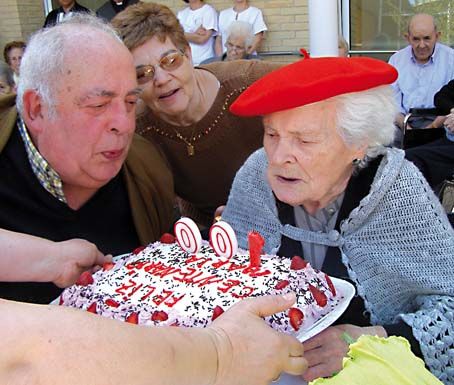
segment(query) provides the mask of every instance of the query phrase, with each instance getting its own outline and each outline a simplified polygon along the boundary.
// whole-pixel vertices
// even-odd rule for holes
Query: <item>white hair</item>
[[[17,93],[17,107],[19,112],[23,114],[23,97],[26,90],[36,90],[49,109],[50,118],[55,116],[55,95],[66,71],[65,63],[70,55],[78,56],[77,46],[97,39],[96,32],[102,32],[123,43],[113,28],[102,20],[88,13],[73,13],[72,17],[67,18],[63,22],[51,27],[42,29],[33,34],[28,44],[20,65],[20,75]]]
[[[337,128],[342,138],[348,146],[357,146],[366,145],[366,156],[359,165],[359,167],[364,167],[370,159],[375,158],[383,147],[391,144],[393,140],[395,132],[394,118],[397,112],[397,106],[390,86],[381,86],[364,91],[340,95],[332,98],[336,101],[337,109]]]
[[[229,27],[227,33],[227,41],[230,36],[235,37],[244,38],[245,44],[245,48],[250,47],[253,43],[254,39],[254,35],[251,23],[239,20],[235,20],[237,21],[232,22]]]

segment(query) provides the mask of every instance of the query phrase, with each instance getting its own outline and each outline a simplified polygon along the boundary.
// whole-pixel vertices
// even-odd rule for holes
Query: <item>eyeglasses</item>
[[[235,45],[229,42],[226,42],[225,46],[227,47],[225,48],[232,50],[234,49],[238,51],[244,51],[246,48],[243,46],[241,46]]]
[[[171,51],[160,59],[157,65],[144,65],[136,68],[136,74],[137,80],[139,84],[144,84],[153,79],[155,75],[156,71],[156,67],[158,66],[166,71],[174,71],[182,65],[185,55],[182,51]]]

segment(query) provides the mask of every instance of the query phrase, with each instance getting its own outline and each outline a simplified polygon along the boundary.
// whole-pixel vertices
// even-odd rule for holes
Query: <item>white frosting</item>
[[[326,281],[324,273],[315,270],[308,264],[303,270],[290,270],[290,259],[267,255],[261,255],[261,268],[249,268],[249,252],[239,249],[236,256],[229,259],[217,256],[207,242],[203,241],[201,251],[194,255],[184,252],[176,243],[170,244],[153,243],[137,255],[131,254],[117,262],[113,269],[106,271],[101,270],[93,275],[94,283],[85,287],[76,285],[64,290],[61,304],[86,309],[95,301],[97,305],[97,313],[110,318],[123,320],[133,312],[139,313],[139,324],[157,325],[205,326],[210,324],[214,308],[219,305],[224,311],[242,298],[267,294],[281,294],[291,291],[297,292],[297,302],[294,306],[303,311],[305,317],[300,330],[305,330],[334,307],[337,301],[333,296]],[[279,330],[293,333],[287,313],[282,312],[267,318],[271,326]],[[318,288],[328,297],[328,304],[323,308],[317,305],[308,287],[308,283]],[[151,316],[157,310],[164,311],[169,315],[167,321],[152,321]],[[283,280],[289,281],[289,285],[280,290],[276,289],[276,284]],[[118,303],[118,307],[112,306],[111,299]]]

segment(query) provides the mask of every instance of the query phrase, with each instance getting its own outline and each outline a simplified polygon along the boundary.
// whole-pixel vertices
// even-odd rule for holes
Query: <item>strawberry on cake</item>
[[[174,227],[177,238],[170,234],[164,234],[160,240],[118,259],[115,264],[106,264],[102,270],[92,274],[85,272],[76,284],[62,292],[60,304],[88,310],[106,317],[143,325],[153,325],[206,326],[236,302],[244,298],[269,294],[283,294],[293,290],[297,295],[297,302],[289,311],[276,314],[267,318],[268,323],[277,330],[292,333],[300,332],[308,329],[318,320],[336,306],[340,299],[333,284],[327,275],[314,269],[298,255],[289,260],[273,255],[261,255],[263,240],[258,233],[251,232],[249,239],[249,251],[237,249],[233,231],[226,223],[210,234],[210,243],[200,239],[185,217],[182,231],[178,224]]]

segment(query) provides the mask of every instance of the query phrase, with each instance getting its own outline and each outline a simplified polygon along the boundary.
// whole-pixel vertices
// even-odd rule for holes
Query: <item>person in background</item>
[[[13,79],[16,86],[17,86],[19,78],[20,70],[20,64],[25,51],[26,46],[25,42],[21,41],[13,41],[6,44],[4,48],[3,55],[5,61],[9,66],[13,72]]]
[[[0,300],[0,337],[2,344],[0,355],[0,384],[54,384],[77,385],[81,384],[100,385],[141,385],[145,384],[192,385],[242,385],[246,381],[248,385],[267,385],[283,371],[294,374],[302,374],[307,367],[302,344],[293,337],[274,331],[261,318],[287,309],[294,303],[295,297],[290,293],[283,296],[260,297],[241,301],[225,312],[206,328],[154,327],[139,326],[108,319],[83,311],[60,306],[32,305]]]
[[[15,85],[13,77],[13,73],[9,66],[3,63],[0,63],[0,95],[8,94],[12,92],[15,92]]]
[[[254,35],[252,30],[252,26],[247,22],[239,21],[239,20],[232,23],[228,31],[228,36],[226,44],[227,50],[222,56],[208,59],[200,64],[206,64],[217,61],[228,61],[246,59],[244,60],[261,59],[256,55],[248,54],[249,48],[251,46],[254,39]]]
[[[434,94],[444,85],[454,78],[454,50],[449,47],[438,42],[441,32],[437,28],[433,16],[426,14],[416,14],[409,20],[408,31],[405,35],[409,45],[392,55],[389,60],[389,64],[393,65],[398,70],[399,76],[393,86],[396,101],[400,109],[395,120],[398,127],[402,130],[405,116],[411,108],[433,108]],[[419,118],[412,118],[407,128],[433,128],[440,127],[444,120],[444,116],[428,116]]]
[[[80,12],[91,12],[87,7],[82,6],[73,0],[58,0],[60,7],[53,10],[48,14],[45,20],[44,27],[48,27],[61,22],[67,17],[70,17],[73,13]]]
[[[254,37],[254,39],[247,51],[247,54],[257,55],[257,51],[264,37],[265,32],[267,31],[267,27],[264,21],[262,11],[254,6],[250,6],[248,0],[233,0],[233,7],[221,11],[219,15],[219,32],[216,37],[215,48],[215,52],[216,56],[220,56],[227,51],[227,46],[226,46],[229,28],[232,22],[237,21],[237,20],[247,22],[252,25]]]
[[[177,17],[184,30],[185,38],[189,43],[191,50],[193,64],[197,66],[203,61],[214,56],[214,39],[218,29],[218,19],[216,10],[211,5],[207,4],[202,0],[183,0],[190,5],[189,6],[178,12]]]
[[[116,15],[130,5],[135,4],[140,0],[107,0],[96,12],[97,16],[107,21],[111,21]]]
[[[261,146],[263,127],[260,118],[244,119],[233,115],[227,110],[235,98],[255,80],[281,65],[274,63],[251,60],[212,63],[202,67],[193,67],[191,49],[185,37],[183,29],[172,11],[164,5],[152,3],[139,3],[128,8],[113,19],[112,23],[133,55],[137,77],[141,91],[136,125],[138,133],[161,148],[169,162],[174,177],[176,194],[179,198],[179,205],[182,215],[190,217],[202,227],[210,227],[215,209],[225,203],[235,174],[243,162],[253,151]]]
[[[343,36],[339,34],[338,39],[338,56],[341,57],[348,57],[349,55],[349,46],[347,42]]]
[[[349,345],[342,338],[344,332],[355,339],[364,334],[403,336],[410,341],[413,352],[423,358],[430,370],[446,385],[454,385],[454,346],[454,232],[442,206],[417,168],[404,158],[404,151],[389,146],[393,139],[396,108],[390,84],[397,79],[397,71],[387,63],[367,57],[350,58],[329,57],[305,59],[274,71],[250,86],[231,106],[232,112],[244,116],[264,116],[264,148],[253,153],[236,175],[222,219],[231,224],[237,235],[239,248],[247,247],[248,233],[253,229],[261,234],[265,241],[263,254],[275,254],[289,258],[299,254],[316,268],[332,276],[348,280],[354,284],[358,293],[336,323],[303,343],[309,367],[303,377],[307,382],[319,377],[327,377],[340,370]]]
[[[0,228],[33,235],[58,242],[73,238],[85,239],[95,244],[102,253],[116,255],[129,252],[141,244],[145,245],[160,238],[171,227],[174,200],[172,175],[160,153],[152,144],[135,135],[135,109],[139,93],[132,56],[112,28],[100,19],[87,13],[77,13],[53,27],[42,29],[32,36],[21,64],[21,75],[17,95],[7,95],[0,99]],[[50,283],[6,282],[0,284],[0,298],[39,303],[49,303],[61,293],[61,289]]]

